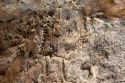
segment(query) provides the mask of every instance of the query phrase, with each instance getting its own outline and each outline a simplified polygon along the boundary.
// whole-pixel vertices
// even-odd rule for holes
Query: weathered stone
[[[124,83],[125,81],[125,28],[125,8],[124,3],[125,5],[125,0],[1,0],[0,3],[0,83]]]

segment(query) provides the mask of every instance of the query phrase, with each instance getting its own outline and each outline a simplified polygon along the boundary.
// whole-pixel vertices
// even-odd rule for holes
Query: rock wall
[[[125,83],[125,19],[124,21],[125,15],[125,0],[0,0],[0,83]]]

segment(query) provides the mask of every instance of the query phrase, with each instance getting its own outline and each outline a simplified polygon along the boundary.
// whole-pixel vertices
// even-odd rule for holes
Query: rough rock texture
[[[125,0],[0,0],[0,83],[125,83],[125,19]]]

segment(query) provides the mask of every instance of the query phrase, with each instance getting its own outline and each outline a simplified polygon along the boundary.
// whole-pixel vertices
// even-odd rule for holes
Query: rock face
[[[124,21],[125,15],[125,0],[0,0],[0,83],[125,83],[125,19]]]

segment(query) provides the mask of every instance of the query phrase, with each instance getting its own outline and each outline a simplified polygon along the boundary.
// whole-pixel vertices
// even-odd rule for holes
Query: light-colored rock
[[[125,19],[124,21],[125,13],[124,0],[80,0],[2,0],[0,3],[0,82],[5,83],[9,83],[9,81],[15,83],[124,83],[125,77]],[[4,78],[4,81],[1,80]]]

